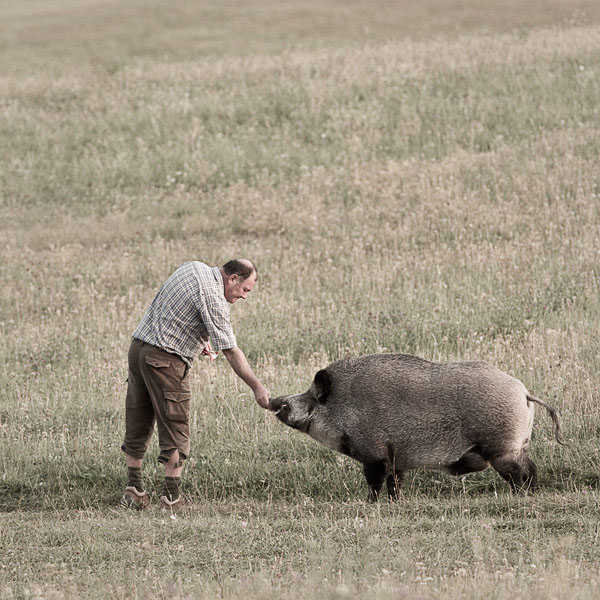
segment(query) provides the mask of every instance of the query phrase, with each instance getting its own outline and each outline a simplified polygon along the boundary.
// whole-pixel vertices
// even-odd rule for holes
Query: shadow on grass
[[[195,468],[184,475],[183,491],[193,500],[212,501],[280,501],[301,503],[307,500],[318,502],[345,502],[366,501],[367,489],[359,464],[320,464],[311,466],[310,462],[299,461],[273,466],[266,465],[254,471],[245,470],[243,476],[235,471]],[[47,478],[41,483],[11,480],[0,482],[0,512],[53,510],[66,508],[77,510],[117,506],[124,486],[124,473],[87,467],[85,471],[65,477]],[[452,477],[436,472],[415,471],[408,473],[402,487],[404,500],[408,500],[414,497],[436,499],[484,498],[510,495],[508,484],[491,468],[487,471],[460,478]],[[567,469],[548,468],[540,474],[539,492],[577,492],[586,493],[600,489],[600,474],[592,470],[574,472]],[[148,479],[146,489],[155,496],[161,493],[162,475]],[[384,486],[382,500],[387,499]]]

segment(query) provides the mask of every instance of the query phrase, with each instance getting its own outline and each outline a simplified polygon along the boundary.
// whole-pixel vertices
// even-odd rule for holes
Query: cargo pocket
[[[164,391],[164,397],[166,401],[166,415],[169,420],[175,422],[187,422],[189,419],[191,392],[183,391]]]
[[[156,368],[168,368],[170,365],[169,361],[153,356],[147,355],[145,358],[145,363]]]

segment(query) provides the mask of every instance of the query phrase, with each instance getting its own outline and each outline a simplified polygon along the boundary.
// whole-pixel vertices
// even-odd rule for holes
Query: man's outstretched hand
[[[253,372],[243,352],[238,347],[228,349],[224,349],[223,353],[229,362],[234,371],[253,391],[257,402],[261,407],[266,409],[269,407],[270,393],[260,382]]]
[[[262,408],[267,409],[269,408],[270,397],[270,393],[265,387],[261,385],[261,386],[254,390],[255,397],[257,402]]]

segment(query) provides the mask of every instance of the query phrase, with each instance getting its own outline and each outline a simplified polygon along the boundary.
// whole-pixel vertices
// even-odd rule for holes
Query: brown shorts
[[[155,422],[157,426],[160,452],[158,462],[166,463],[175,450],[179,451],[180,461],[189,456],[190,447],[189,438],[189,417],[191,393],[188,364],[179,356],[165,351],[155,346],[134,339],[130,346],[128,357],[129,370],[126,403],[126,431],[122,451],[135,458],[143,458],[150,442]]]

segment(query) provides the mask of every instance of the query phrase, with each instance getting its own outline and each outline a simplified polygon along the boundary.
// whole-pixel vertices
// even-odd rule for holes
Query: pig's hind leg
[[[537,468],[535,464],[529,457],[525,452],[523,457],[527,474],[524,480],[524,485],[529,491],[534,492],[538,489],[538,485]]]
[[[482,471],[489,467],[490,463],[480,454],[474,451],[469,451],[458,460],[450,464],[445,466],[444,470],[452,475],[458,476],[474,472]]]
[[[491,461],[492,465],[498,472],[510,485],[513,492],[520,492],[529,489],[534,489],[537,483],[537,478],[535,466],[532,461],[522,454],[513,454],[504,455],[494,459]]]

